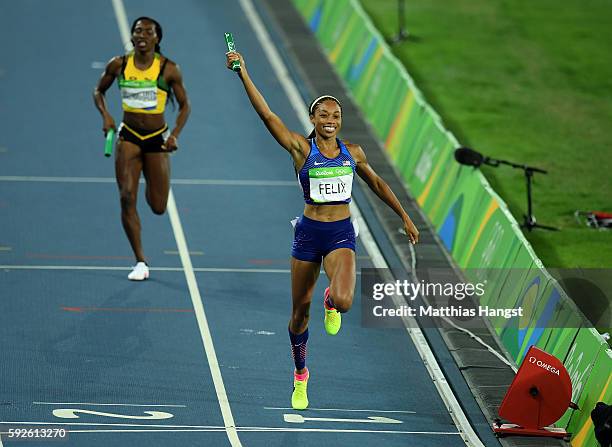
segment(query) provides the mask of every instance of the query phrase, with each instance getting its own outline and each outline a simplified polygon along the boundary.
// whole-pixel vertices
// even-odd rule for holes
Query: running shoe
[[[308,372],[305,380],[297,380],[294,374],[294,389],[292,395],[291,401],[293,409],[298,410],[303,410],[308,407],[307,384],[309,378],[309,374]]]
[[[341,327],[341,314],[334,308],[328,309],[324,304],[325,314],[324,321],[324,325],[326,332],[330,335],[336,335]],[[325,290],[324,298],[327,300],[329,293],[329,286]]]
[[[134,281],[141,281],[149,278],[149,269],[145,262],[138,262],[134,267],[132,271],[128,276],[128,279]]]

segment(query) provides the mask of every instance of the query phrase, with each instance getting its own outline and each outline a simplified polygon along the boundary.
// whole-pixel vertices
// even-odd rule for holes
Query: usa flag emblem
[[[343,166],[349,166],[351,165],[350,161],[343,161]]]

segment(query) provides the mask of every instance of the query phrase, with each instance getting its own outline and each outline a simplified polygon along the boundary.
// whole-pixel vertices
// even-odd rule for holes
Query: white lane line
[[[191,256],[203,256],[205,252],[201,251],[190,251],[189,254]],[[178,255],[179,253],[178,251],[174,250],[164,250],[163,253],[167,255]]]
[[[168,213],[179,252],[190,294],[211,374],[218,402],[220,407],[227,436],[232,447],[242,447],[236,429],[234,420],[223,381],[205,312],[190,257],[186,241],[172,189],[170,188],[167,205]],[[122,0],[112,0],[122,39],[126,49],[131,48],[128,24]]]
[[[32,402],[32,404],[37,405],[77,405],[100,406],[116,406],[139,407],[167,407],[182,408],[186,408],[186,405],[168,404],[139,404],[117,403],[90,403],[58,402],[40,402]]]
[[[235,268],[237,269],[221,268],[195,268],[192,270],[199,272],[228,273],[226,272],[233,273],[290,273],[290,269],[253,269],[247,268],[241,269]]]
[[[60,265],[0,265],[0,270],[86,270],[130,271],[132,267],[110,266],[82,266]],[[269,269],[247,268],[206,268],[193,268],[194,272],[203,273],[201,272],[212,273],[241,273],[272,274],[289,274],[291,269]],[[185,270],[181,267],[151,267],[151,271],[182,272]],[[319,273],[325,275],[324,269]],[[360,270],[355,273],[361,275]]]
[[[108,433],[119,432],[141,433],[166,432],[223,432],[227,428],[223,426],[203,425],[173,425],[151,424],[115,424],[93,423],[77,423],[69,422],[65,423],[51,422],[7,422],[2,421],[0,424],[4,425],[45,426],[61,426],[65,427],[74,426],[117,427],[119,428],[77,430],[67,429],[68,433],[87,433],[104,432]],[[450,431],[411,431],[389,430],[345,429],[308,428],[280,427],[245,426],[243,427],[236,427],[236,431],[247,432],[308,432],[331,433],[368,433],[391,434],[434,435],[460,435],[460,432]]]
[[[131,415],[110,413],[92,410],[67,408],[60,408],[52,410],[52,414],[57,418],[68,419],[79,419],[81,414],[124,419],[139,420],[162,420],[174,418],[174,414],[160,411],[143,411],[144,414],[136,415]]]
[[[0,181],[7,182],[46,182],[69,183],[116,183],[115,178],[105,177],[58,177],[36,176],[0,176]]]
[[[241,6],[254,32],[277,78],[281,84],[286,95],[296,115],[301,122],[305,130],[309,132],[313,127],[306,113],[307,107],[304,103],[297,88],[293,82],[288,71],[270,37],[262,21],[251,0],[239,0]]]
[[[487,350],[512,369],[515,374],[518,370],[517,367],[513,364],[503,355],[487,343],[481,338],[469,330],[458,325],[448,317],[442,316],[441,318],[456,329],[468,335],[477,342],[486,348]],[[419,283],[420,281],[416,273],[416,255],[414,247],[410,244],[411,259],[412,275],[416,283]],[[428,298],[421,293],[419,296],[428,305],[430,305]],[[502,385],[498,386],[502,388]]]
[[[449,432],[433,431],[412,431],[378,430],[354,429],[334,429],[312,428],[275,427],[240,427],[238,431],[251,432],[309,432],[332,433],[368,433],[391,434],[402,434],[425,435],[460,435],[460,433],[453,431]]]
[[[186,241],[178,213],[172,189],[169,191],[168,204],[168,212],[176,241],[192,301],[205,350],[219,404],[221,409],[223,419],[230,444],[234,447],[242,447],[240,440],[239,440],[229,402],[223,381],[210,330],[194,272],[191,262]]]
[[[240,432],[257,433],[284,432],[300,432],[323,433],[333,433],[364,434],[368,433],[387,434],[416,435],[432,435],[436,436],[443,435],[459,435],[459,432],[442,432],[420,431],[403,431],[381,430],[345,429],[328,429],[306,428],[292,428],[270,427],[250,427],[240,428],[236,430]],[[87,433],[141,433],[170,432],[174,433],[183,432],[223,432],[225,428],[210,428],[208,429],[154,429],[150,430],[146,429],[103,429],[81,430],[67,430],[68,434]],[[8,434],[8,432],[0,432],[0,434]]]
[[[433,382],[433,383],[456,426],[460,430],[462,439],[467,446],[485,447],[471,425],[451,387],[448,383],[426,338],[414,317],[404,316],[402,321]],[[375,268],[390,272],[389,268],[357,206],[353,202],[351,208],[360,229],[360,235],[363,244],[370,255]],[[403,298],[393,294],[392,299],[398,309],[403,304]]]
[[[237,179],[171,179],[171,184],[176,185],[200,185],[223,186],[236,186],[255,187],[259,186],[266,187],[298,187],[296,181],[253,180]],[[107,183],[112,184],[116,183],[116,179],[109,177],[59,177],[37,176],[0,176],[0,181],[5,182],[36,182],[59,183]],[[140,179],[139,183],[144,184],[144,179]]]
[[[308,411],[325,411],[348,412],[359,412],[382,413],[391,413],[412,414],[416,414],[416,411],[402,410],[383,410],[361,409],[355,409],[333,408],[314,408],[308,407]],[[290,407],[263,407],[264,409],[269,410],[294,410]]]
[[[68,421],[62,422],[27,421],[0,421],[0,425],[50,425],[71,426],[93,426],[116,427],[122,427],[165,428],[177,429],[188,428],[213,429],[225,430],[225,426],[211,425],[187,425],[165,424],[149,424],[127,423],[107,423],[85,422],[72,422]]]
[[[127,16],[124,5],[122,0],[112,0],[112,3],[120,33],[121,39],[124,45],[125,52],[132,50],[133,47],[131,42],[130,29],[128,23]]]
[[[380,416],[371,416],[366,419],[329,418],[313,417],[305,417],[299,414],[291,413],[283,414],[284,421],[288,423],[321,422],[328,422],[351,423],[365,423],[388,424],[401,424],[404,422],[399,420]]]
[[[208,185],[231,186],[283,186],[299,187],[296,181],[284,181],[262,180],[242,180],[198,179],[177,179],[172,182],[173,184],[188,185]]]
[[[133,269],[130,267],[104,266],[85,266],[63,265],[0,265],[0,270],[99,270],[122,271],[127,271]],[[269,269],[247,268],[193,268],[194,272],[229,273],[269,273],[274,274],[281,273],[285,274],[290,273],[290,269]],[[154,271],[183,272],[184,268],[180,267],[154,267],[149,270]]]
[[[422,359],[438,392],[455,424],[462,433],[462,438],[468,446],[484,447],[464,413],[462,408],[447,381],[426,339],[414,318],[406,317],[402,320],[411,339]],[[303,126],[306,133],[310,132],[312,125],[306,113],[307,107],[301,97],[297,88],[288,73],[282,60],[253,5],[251,0],[239,0],[242,7],[273,69]],[[372,236],[367,225],[354,201],[351,204],[351,212],[362,229],[360,237],[375,267],[379,269],[388,269],[387,263]],[[393,298],[399,302],[399,297]]]

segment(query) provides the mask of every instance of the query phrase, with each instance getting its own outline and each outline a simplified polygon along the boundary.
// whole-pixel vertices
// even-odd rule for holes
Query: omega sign
[[[537,366],[542,368],[548,371],[553,374],[560,376],[560,373],[558,369],[542,361],[537,359],[533,356],[530,356],[528,360],[530,364],[536,364]]]

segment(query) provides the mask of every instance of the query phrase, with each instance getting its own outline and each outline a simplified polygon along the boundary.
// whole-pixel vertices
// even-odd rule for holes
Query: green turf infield
[[[612,212],[612,57],[609,49],[612,44],[612,3],[608,0],[537,0],[406,0],[406,28],[412,38],[392,48],[433,107],[442,117],[447,128],[456,135],[462,145],[469,146],[489,156],[548,169],[549,175],[535,175],[533,194],[534,213],[539,223],[561,227],[560,233],[537,230],[525,233],[537,253],[547,267],[612,267],[612,231],[597,231],[578,224],[573,217],[574,210],[600,210]],[[494,188],[508,204],[515,218],[521,223],[526,209],[526,187],[522,171],[502,166],[498,168],[484,167],[483,172]],[[397,33],[397,0],[360,0],[382,35],[388,37]]]

